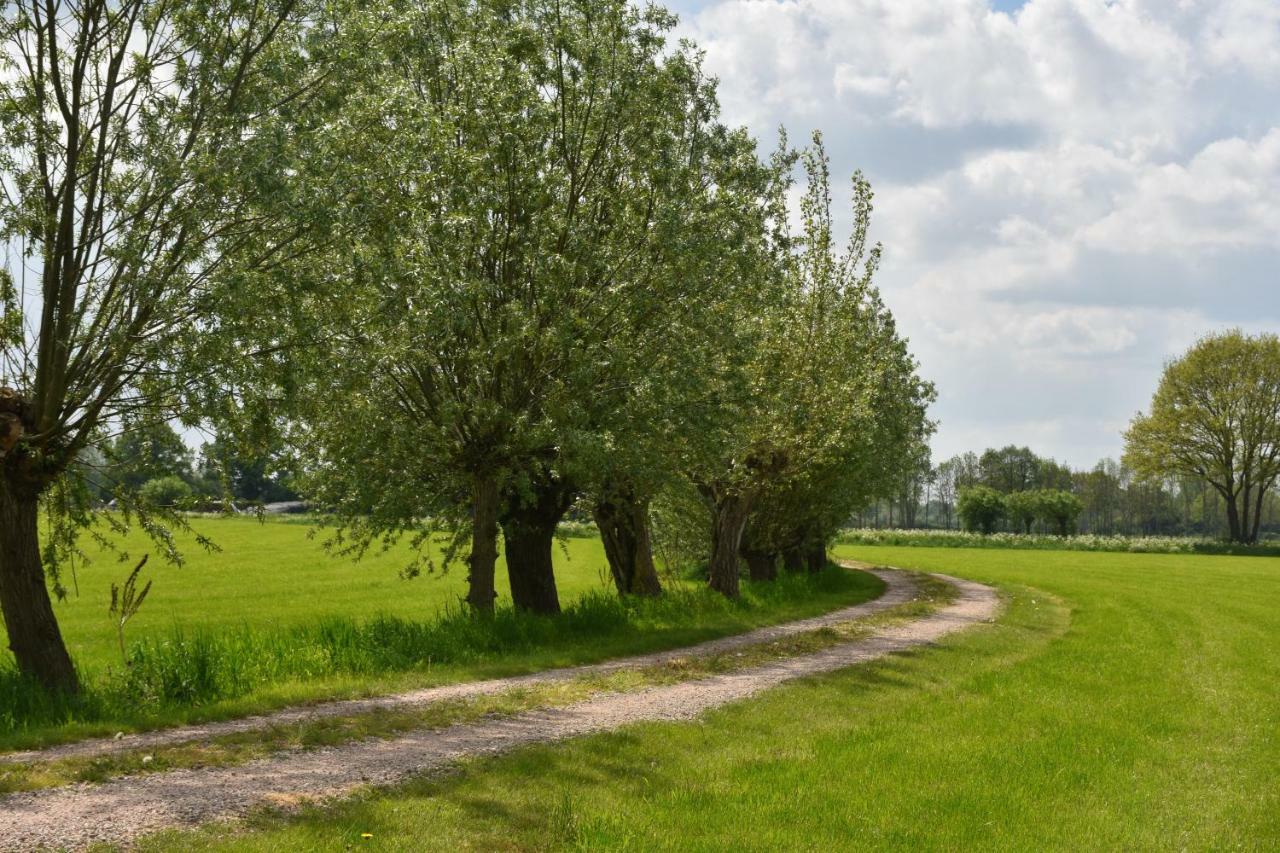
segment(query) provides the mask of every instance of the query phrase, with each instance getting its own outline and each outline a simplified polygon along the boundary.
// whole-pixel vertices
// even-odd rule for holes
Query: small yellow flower
[[[363,832],[365,833],[361,833],[361,838],[364,839],[371,839],[373,836],[373,834],[368,832]]]

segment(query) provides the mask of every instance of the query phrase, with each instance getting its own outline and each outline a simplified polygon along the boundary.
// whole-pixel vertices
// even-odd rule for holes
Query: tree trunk
[[[1248,476],[1245,476],[1240,503],[1241,508],[1240,515],[1240,541],[1246,544],[1250,543],[1251,519],[1251,511],[1252,489]]]
[[[652,555],[647,501],[637,500],[632,490],[613,490],[596,502],[593,514],[600,533],[613,578],[620,595],[631,594],[657,596],[662,592]]]
[[[1250,544],[1256,544],[1258,540],[1264,508],[1264,502],[1267,491],[1267,487],[1262,487],[1257,491],[1256,505],[1251,528],[1248,532]]]
[[[0,480],[0,609],[3,613],[9,644],[20,672],[36,679],[49,690],[76,693],[79,689],[78,677],[62,637],[52,605],[41,560],[38,535],[38,497],[34,494],[25,494]]]
[[[574,490],[562,481],[550,478],[534,484],[532,500],[522,500],[520,496],[511,496],[501,522],[506,550],[506,558],[513,602],[518,610],[551,615],[561,613],[555,581],[552,555],[557,525],[573,501]]]
[[[827,558],[825,546],[822,542],[808,546],[805,550],[805,563],[807,571],[811,574],[816,574],[824,570],[827,564]]]
[[[805,562],[803,550],[798,546],[795,546],[784,549],[782,553],[783,565],[785,570],[790,573],[802,573],[805,569]]]
[[[1230,540],[1234,542],[1242,542],[1242,537],[1236,497],[1233,495],[1224,494],[1226,509],[1226,514],[1228,525]]]
[[[753,581],[774,581],[777,577],[777,569],[778,555],[774,553],[769,553],[758,551],[744,550],[740,553],[747,565],[749,577]]]
[[[476,478],[473,488],[472,548],[469,558],[468,593],[465,600],[474,613],[481,614],[493,614],[496,596],[495,583],[497,552],[497,520],[499,505],[499,494],[496,481],[491,477],[482,476]]]
[[[727,597],[736,599],[740,596],[739,570],[739,552],[743,533],[749,516],[750,500],[744,495],[731,495],[713,501],[713,535],[711,559],[709,570],[709,586]]]

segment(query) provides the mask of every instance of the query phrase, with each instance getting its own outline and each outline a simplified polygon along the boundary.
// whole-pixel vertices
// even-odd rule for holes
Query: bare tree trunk
[[[1240,496],[1240,541],[1246,544],[1250,542],[1249,536],[1252,528],[1251,523],[1251,513],[1252,487],[1248,476],[1246,475],[1243,482],[1243,486]]]
[[[804,554],[802,548],[798,546],[792,546],[783,550],[782,555],[783,563],[785,570],[791,573],[802,573],[805,569],[805,565]]]
[[[740,594],[739,573],[739,554],[742,536],[749,516],[750,502],[748,497],[735,493],[713,501],[712,509],[713,521],[713,534],[711,560],[709,568],[709,586],[729,598],[738,598]]]
[[[611,572],[620,595],[636,594],[657,597],[663,591],[653,562],[647,501],[638,500],[631,489],[609,490],[596,502],[593,514],[600,533]]]
[[[552,555],[554,543],[555,523],[548,524],[526,520],[518,520],[507,517],[502,523],[513,603],[518,610],[553,615],[561,612],[554,574]]]
[[[0,476],[0,609],[3,613],[9,644],[20,672],[37,680],[49,690],[70,693],[79,692],[79,680],[60,631],[49,594],[40,554],[38,527],[38,499],[36,493],[15,487]]]
[[[550,478],[534,484],[532,501],[521,500],[519,496],[511,496],[501,521],[506,551],[506,558],[513,602],[516,609],[545,614],[557,614],[561,612],[555,580],[552,555],[556,528],[573,501],[575,491],[563,481]]]
[[[492,477],[482,476],[476,478],[473,488],[472,548],[469,558],[468,593],[465,600],[474,612],[480,614],[492,614],[496,598],[495,581],[497,553],[497,523],[499,504],[499,493],[497,483]]]

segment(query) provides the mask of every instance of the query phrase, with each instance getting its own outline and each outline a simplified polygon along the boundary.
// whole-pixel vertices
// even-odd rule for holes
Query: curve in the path
[[[329,749],[283,754],[238,767],[177,771],[0,798],[0,846],[25,850],[46,846],[77,849],[99,842],[126,843],[144,833],[240,816],[259,805],[341,795],[367,784],[389,785],[421,773],[438,770],[463,757],[501,752],[526,744],[561,740],[645,721],[688,720],[709,709],[750,696],[792,679],[829,672],[935,641],[966,626],[993,619],[999,608],[998,596],[991,587],[939,575],[958,589],[954,602],[925,617],[876,631],[873,635],[816,652],[713,677],[626,693],[604,694],[565,708],[536,711],[506,718],[412,733],[392,740],[364,741]]]
[[[335,701],[286,708],[271,713],[206,724],[198,724],[112,738],[97,738],[36,750],[0,754],[0,763],[22,764],[101,755],[154,748],[330,718],[355,716],[382,710],[405,709],[445,701],[499,693],[518,688],[570,680],[584,676],[661,665],[679,658],[706,657],[862,618],[905,603],[916,593],[915,585],[907,573],[870,570],[886,584],[885,591],[875,599],[815,617],[767,627],[682,648],[610,660],[596,664],[559,668],[518,676],[460,683],[365,699]]]

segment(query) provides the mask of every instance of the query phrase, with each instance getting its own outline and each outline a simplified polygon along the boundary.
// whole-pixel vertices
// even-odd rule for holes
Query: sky
[[[1131,417],[1148,404],[1164,363],[1207,333],[1237,326],[1249,332],[1280,331],[1280,0],[673,0],[668,5],[681,16],[680,32],[705,49],[707,69],[719,78],[724,120],[748,126],[769,150],[782,124],[796,143],[821,129],[839,180],[861,168],[877,191],[872,236],[884,244],[885,261],[877,280],[927,378],[937,383],[935,458],[1014,442],[1082,468],[1122,451],[1122,432]]]

